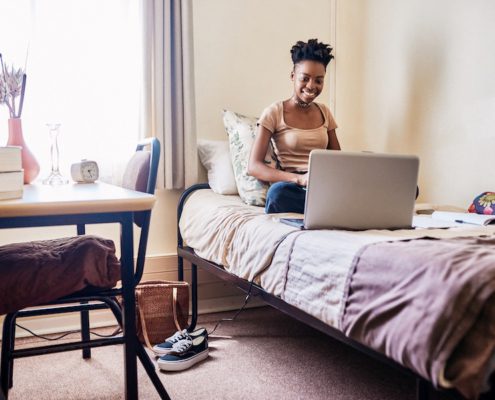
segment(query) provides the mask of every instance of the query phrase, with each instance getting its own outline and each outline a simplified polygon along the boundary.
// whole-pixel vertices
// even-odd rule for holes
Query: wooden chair
[[[123,343],[123,337],[90,339],[89,323],[89,314],[91,310],[105,309],[109,308],[112,312],[120,326],[122,326],[122,311],[116,296],[122,295],[121,288],[101,289],[91,287],[63,297],[51,299],[41,308],[31,308],[9,311],[4,320],[0,367],[1,382],[0,389],[7,400],[9,390],[13,384],[13,373],[14,359],[28,356],[82,349],[84,358],[91,357],[90,347],[96,347]],[[79,312],[81,323],[81,340],[69,343],[49,345],[26,349],[15,349],[15,337],[16,319],[26,317],[64,313]],[[138,145],[135,153],[127,165],[124,175],[122,186],[128,189],[154,194],[155,189],[160,151],[160,142],[155,138],[142,140]],[[140,229],[140,233],[135,270],[135,284],[139,283],[143,274],[150,222],[151,210],[134,213],[134,222]],[[157,391],[162,399],[170,399],[156,372],[155,366],[142,346],[136,339],[136,351],[141,362]],[[85,225],[77,225],[77,235],[85,235]]]

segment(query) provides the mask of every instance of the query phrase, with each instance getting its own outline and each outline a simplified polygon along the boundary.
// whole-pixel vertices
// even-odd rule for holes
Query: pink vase
[[[27,146],[25,142],[23,137],[21,119],[19,118],[10,118],[8,121],[9,135],[7,145],[21,146],[22,148],[21,154],[22,158],[22,167],[24,170],[24,183],[27,184],[31,183],[38,175],[40,170],[40,167],[38,162]]]

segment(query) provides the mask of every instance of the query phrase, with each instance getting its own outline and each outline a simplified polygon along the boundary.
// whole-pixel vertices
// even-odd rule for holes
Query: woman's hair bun
[[[291,49],[291,57],[294,65],[302,61],[309,60],[316,61],[322,63],[326,68],[331,59],[335,58],[331,53],[333,49],[327,44],[320,42],[316,39],[309,39],[307,43],[302,41],[298,41]]]

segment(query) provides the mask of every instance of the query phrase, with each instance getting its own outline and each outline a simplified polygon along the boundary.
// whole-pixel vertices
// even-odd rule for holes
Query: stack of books
[[[22,168],[21,147],[15,146],[9,146],[1,147],[0,145],[0,200],[21,198],[23,194],[24,173]]]

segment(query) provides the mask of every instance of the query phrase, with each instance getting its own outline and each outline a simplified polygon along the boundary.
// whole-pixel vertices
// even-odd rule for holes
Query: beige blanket
[[[186,244],[194,249],[199,256],[224,266],[226,270],[246,279],[259,278],[258,282],[268,291],[329,325],[342,330],[341,318],[344,313],[346,282],[353,270],[353,260],[363,246],[388,246],[404,240],[431,237],[441,239],[485,235],[495,236],[495,226],[482,227],[468,224],[450,229],[380,230],[355,232],[336,230],[300,231],[277,220],[282,215],[266,215],[261,207],[246,206],[238,196],[219,196],[209,190],[200,190],[192,194],[186,203],[179,226]],[[463,356],[448,364],[446,372],[437,368],[424,373],[434,382],[447,387],[463,379],[469,380],[470,368],[479,368],[471,363],[471,358]],[[373,286],[388,282],[388,274],[379,272],[379,264],[375,272],[372,266],[366,284]],[[405,293],[404,302],[415,294],[429,299],[430,293]],[[450,293],[447,289],[440,294],[447,304]],[[426,260],[416,249],[411,251],[418,256],[418,263]],[[492,348],[483,344],[483,351],[492,354]],[[448,307],[445,311],[456,316],[456,310]],[[395,254],[394,258],[399,264],[402,254]],[[408,366],[408,360],[399,358],[399,362]],[[459,242],[456,246],[461,252],[463,247]],[[460,378],[463,373],[469,374],[464,378]],[[388,260],[388,253],[384,253],[384,258]],[[412,329],[404,338],[411,336]],[[406,248],[415,240],[407,242]],[[436,262],[426,258],[430,264]],[[482,324],[476,324],[483,330]]]
[[[39,305],[88,288],[112,288],[120,278],[120,263],[115,254],[115,247],[113,241],[89,235],[58,239],[27,242],[0,246],[0,315],[16,311],[29,306]]]
[[[179,224],[182,235],[186,244],[193,248],[200,257],[224,266],[226,270],[242,278],[250,280],[254,278],[269,292],[334,327],[339,328],[339,317],[343,308],[345,282],[356,253],[362,246],[371,243],[419,238],[427,235],[442,238],[478,235],[495,231],[495,227],[482,227],[471,225],[450,229],[408,230],[371,230],[356,232],[337,230],[300,231],[296,228],[279,222],[280,214],[266,215],[262,207],[247,206],[238,196],[225,196],[216,194],[210,190],[200,190],[191,194],[187,201]],[[289,216],[300,216],[298,213]]]

